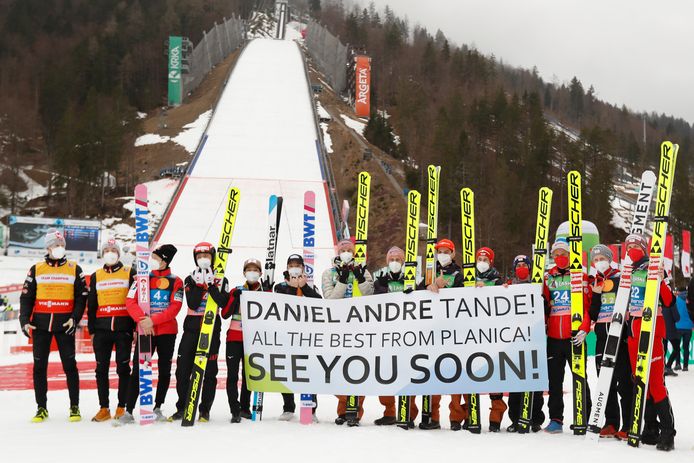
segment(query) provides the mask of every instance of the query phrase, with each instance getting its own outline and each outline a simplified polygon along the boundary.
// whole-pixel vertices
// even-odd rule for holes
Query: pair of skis
[[[271,291],[274,283],[274,274],[276,266],[276,254],[283,202],[283,198],[273,195],[269,197],[268,218],[268,241],[266,249],[266,257],[264,266],[265,282],[264,288]],[[262,420],[264,393],[259,391],[254,391],[251,415],[252,421],[258,421]]]
[[[355,264],[365,267],[367,258],[368,226],[370,193],[371,177],[368,172],[360,172],[358,177],[357,204],[355,231],[355,249],[354,260]],[[348,426],[359,426],[359,421],[358,414],[360,406],[359,400],[359,396],[353,395],[349,395],[346,399],[346,404],[345,419]],[[354,278],[352,290],[352,297],[357,297],[361,296],[358,286],[358,282]]]
[[[281,196],[272,195],[269,199],[268,214],[268,238],[266,258],[264,267],[265,273],[265,287],[269,289],[274,283],[274,275],[276,267],[276,254],[283,204],[283,200]],[[303,218],[303,249],[305,269],[308,284],[312,285],[314,280],[315,248],[315,191],[306,191],[304,195]],[[313,420],[313,411],[316,399],[315,395],[302,393],[300,397],[300,423],[309,425]],[[264,392],[254,391],[251,418],[253,422],[262,420]]]
[[[632,273],[633,269],[630,257],[626,254],[622,261],[620,272],[620,282],[615,299],[614,307],[603,355],[591,417],[589,424],[590,437],[596,439],[605,422],[605,414],[607,401],[610,391],[620,345],[623,334],[624,323],[630,295]],[[646,231],[645,227],[648,217],[656,182],[656,175],[651,171],[645,171],[642,176],[630,229],[630,233],[643,235]]]
[[[548,252],[549,229],[553,194],[552,190],[546,187],[542,187],[539,191],[537,219],[533,253],[533,265],[530,283],[542,287],[544,284],[544,277],[546,257]],[[533,402],[534,394],[531,392],[524,392],[522,397],[520,414],[518,422],[518,433],[525,434],[531,430],[533,411]]]
[[[475,237],[474,192],[469,188],[464,188],[460,190],[463,247],[462,251],[463,261],[463,273],[464,287],[474,287],[476,286]],[[480,398],[480,394],[475,393],[466,395],[468,407],[467,430],[474,434],[481,434],[481,429],[480,412],[479,408]]]

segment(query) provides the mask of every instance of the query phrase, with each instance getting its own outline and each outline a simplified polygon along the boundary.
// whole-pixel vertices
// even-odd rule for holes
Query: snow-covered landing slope
[[[296,42],[265,39],[256,39],[249,44],[242,54],[223,92],[206,133],[206,137],[175,202],[169,217],[164,220],[158,243],[171,243],[180,249],[172,265],[173,272],[182,277],[192,270],[192,248],[197,242],[208,241],[217,245],[223,213],[223,202],[228,188],[232,185],[241,189],[241,201],[232,243],[233,252],[226,271],[233,284],[241,283],[241,262],[250,257],[265,259],[268,198],[271,194],[283,195],[284,201],[277,256],[278,269],[283,269],[287,256],[293,252],[301,252],[303,245],[303,195],[308,188],[316,192],[316,275],[330,265],[334,244],[334,235],[324,181],[321,173],[312,98],[306,78],[302,55]]]

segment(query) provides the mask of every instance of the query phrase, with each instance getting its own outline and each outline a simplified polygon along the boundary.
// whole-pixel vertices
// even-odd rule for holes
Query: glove
[[[359,265],[355,265],[352,271],[358,283],[361,284],[365,282],[365,269],[363,266]]]
[[[191,274],[191,276],[196,285],[201,286],[204,284],[204,277],[203,273],[201,269],[195,269]]]
[[[28,338],[29,338],[31,334],[31,330],[37,329],[36,328],[36,327],[28,323],[22,326],[22,331],[24,335]]]
[[[206,269],[204,270],[203,271],[203,279],[204,283],[208,286],[212,286],[214,283],[214,275],[211,269]]]
[[[73,318],[69,318],[68,321],[61,325],[65,328],[65,333],[69,335],[74,335],[74,334],[76,330],[76,324]]]
[[[338,271],[338,281],[344,284],[347,284],[349,276],[350,270],[348,266],[343,266],[339,268],[338,267],[337,273]]]
[[[234,288],[231,292],[232,297],[235,299],[239,298],[241,295],[243,290],[239,288]]]
[[[578,346],[582,345],[588,333],[583,330],[579,330],[576,334],[572,339],[571,341],[573,345]]]

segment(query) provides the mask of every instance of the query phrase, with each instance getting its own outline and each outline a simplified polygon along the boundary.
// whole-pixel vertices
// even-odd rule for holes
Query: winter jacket
[[[646,285],[649,261],[647,256],[634,263],[632,272],[630,297],[628,307],[630,317],[641,317],[644,303]],[[658,315],[662,315],[662,309],[669,308],[674,305],[674,297],[671,289],[664,279],[661,281],[659,294],[660,303]]]
[[[445,267],[442,267],[437,260],[435,268],[435,278],[437,278],[443,274],[443,277],[446,282],[445,288],[456,288],[464,286],[464,276],[461,267],[454,262],[452,262]],[[418,289],[426,289],[427,286],[424,281],[419,284]]]
[[[545,305],[545,313],[547,325],[547,337],[562,340],[571,338],[571,286],[569,269],[561,269],[557,266],[553,266],[545,275],[543,289],[543,294]],[[583,272],[583,321],[579,329],[589,333],[591,324],[589,310],[591,302],[592,292],[588,284],[587,274]]]
[[[591,287],[596,284],[602,285],[602,293],[592,293],[590,309],[589,311],[591,321],[598,323],[611,323],[613,314],[616,295],[620,282],[621,274],[619,269],[609,268],[605,274],[599,274],[589,277],[589,284]]]
[[[89,291],[87,302],[88,322],[89,332],[93,334],[97,331],[118,332],[132,332],[136,326],[128,312],[126,306],[127,295],[135,280],[136,269],[123,265],[121,261],[112,266],[105,265],[90,276]]]
[[[242,291],[263,291],[270,292],[271,288],[264,286],[266,283],[260,281],[254,284],[250,284],[247,282],[231,291],[229,295],[229,302],[222,310],[221,314],[222,318],[226,319],[230,317],[232,318],[228,329],[226,338],[227,342],[243,342],[242,319],[240,312],[240,298]]]
[[[298,296],[302,296],[312,298],[322,298],[318,291],[316,287],[307,284],[302,287],[296,288],[291,286],[285,281],[279,283],[275,285],[274,290],[275,293],[291,295]]]
[[[20,298],[20,323],[22,327],[29,323],[39,329],[54,332],[64,332],[65,328],[62,325],[72,318],[76,324],[80,321],[84,313],[88,291],[82,270],[76,262],[65,259],[55,260],[46,256],[44,261],[34,265],[30,269],[25,280]]]
[[[208,297],[211,297],[218,306],[217,315],[230,303],[230,290],[228,281],[225,277],[221,282],[216,277],[212,286],[202,285],[198,285],[190,275],[185,278],[184,285],[185,293],[188,310],[184,323],[184,331],[196,333],[199,332],[202,324],[202,319],[207,303]]]
[[[155,336],[166,334],[178,334],[178,325],[176,318],[182,306],[184,289],[182,279],[172,274],[170,268],[150,272],[149,280],[150,294],[150,317],[154,325]],[[126,306],[129,314],[136,323],[145,317],[143,310],[139,307],[137,282],[135,281],[129,290]]]
[[[475,269],[477,282],[484,283],[485,286],[496,286],[503,285],[504,283],[503,279],[499,273],[496,268],[492,267],[484,273],[481,273]]]
[[[352,297],[353,288],[355,279],[354,274],[350,271],[347,283],[343,283],[338,280],[338,270],[343,265],[339,257],[335,258],[333,267],[325,270],[322,276],[322,291],[324,299],[340,299]],[[374,284],[372,276],[369,271],[365,269],[364,277],[365,281],[357,285],[361,295],[372,295],[374,292]]]
[[[374,294],[383,294],[395,292],[402,292],[404,289],[404,272],[400,271],[398,274],[394,274],[386,267],[376,271],[374,285]]]
[[[679,314],[679,320],[676,324],[677,330],[690,330],[694,329],[694,324],[688,312],[687,307],[687,293],[680,293],[677,297],[676,301],[677,307]]]
[[[694,321],[694,278],[692,278],[689,283],[687,293],[687,310],[689,314],[690,319]]]

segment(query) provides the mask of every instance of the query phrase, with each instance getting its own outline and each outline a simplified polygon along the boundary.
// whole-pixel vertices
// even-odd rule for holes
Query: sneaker
[[[319,423],[319,421],[315,413],[313,413],[312,416],[312,423],[317,424]]]
[[[107,408],[102,407],[92,419],[91,421],[96,422],[102,422],[107,421],[111,419],[110,410]]]
[[[644,423],[644,424],[640,438],[641,442],[646,445],[655,445],[658,443],[660,436],[660,431],[657,422],[652,424]]]
[[[133,424],[135,421],[133,414],[129,412],[125,411],[122,416],[118,417],[114,419],[113,424],[114,426],[118,426],[130,424]]]
[[[114,419],[118,419],[122,417],[123,416],[125,412],[125,409],[126,408],[118,406],[120,407],[117,407],[116,411],[113,417]]]
[[[679,375],[673,371],[672,368],[668,367],[665,368],[664,376],[671,376],[676,377]]]
[[[209,422],[210,418],[210,416],[209,412],[206,412],[200,411],[199,416],[199,422],[205,423]]]
[[[513,423],[507,427],[506,430],[507,433],[517,433],[518,431],[518,427],[517,423]]]
[[[396,418],[392,416],[384,416],[374,421],[374,424],[378,426],[385,426],[392,425],[396,423]]]
[[[71,406],[69,412],[69,421],[72,422],[77,422],[81,421],[81,416],[80,412],[79,407],[75,405],[76,406]]]
[[[338,415],[338,417],[334,421],[336,425],[343,425],[346,421],[345,415]]]
[[[489,428],[489,432],[493,432],[493,433],[501,431],[500,430],[500,423],[494,422],[490,422]]]
[[[31,421],[34,423],[41,423],[48,419],[48,413],[46,408],[42,407],[38,407],[36,414],[32,419]]]
[[[246,410],[242,410],[240,413],[240,417],[246,419],[252,419],[252,415],[250,411]]]
[[[182,412],[178,411],[177,411],[166,420],[169,422],[179,421],[182,420],[183,414]]]
[[[160,422],[167,421],[167,419],[164,415],[160,408],[161,407],[157,407],[153,409],[153,414],[154,412],[155,417],[154,421]]]
[[[278,421],[289,421],[293,418],[294,414],[295,413],[291,412],[285,411],[279,416]]]
[[[628,438],[628,434],[627,430],[621,430],[617,432],[614,437],[618,440],[621,441],[626,441]]]
[[[684,372],[687,372],[688,370],[688,364],[684,364],[682,368],[683,373]]]
[[[682,369],[682,367],[680,363],[677,363],[674,368],[675,371],[678,371]]]
[[[531,429],[533,433],[536,433],[542,430],[542,424],[540,423],[534,423],[531,425]]]
[[[462,429],[461,422],[457,421],[451,421],[450,425],[450,429],[453,431],[459,431]]]
[[[232,414],[232,419],[231,417],[230,423],[235,424],[235,423],[239,423],[241,422],[241,418],[240,414]]]
[[[551,420],[547,427],[544,428],[545,432],[552,434],[558,434],[563,432],[563,424],[560,422],[556,420]]]
[[[613,438],[616,436],[617,432],[616,428],[612,425],[611,424],[605,426],[600,430],[599,435],[600,438]]]
[[[441,429],[441,425],[440,425],[439,421],[430,420],[428,423],[420,423],[419,425],[419,429],[426,430],[432,430]]]

